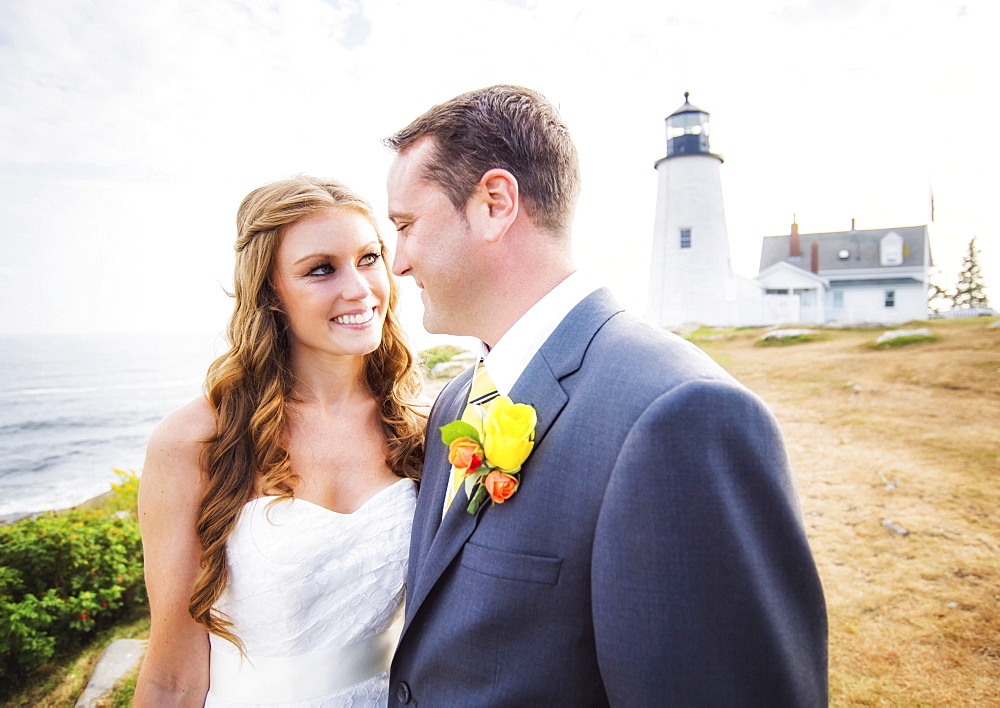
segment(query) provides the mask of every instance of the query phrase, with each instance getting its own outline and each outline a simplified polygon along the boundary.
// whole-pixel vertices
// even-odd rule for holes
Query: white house
[[[758,276],[750,280],[732,272],[719,168],[723,160],[709,148],[709,113],[691,105],[685,92],[685,103],[667,118],[667,155],[654,163],[658,173],[658,194],[651,262],[647,318],[666,327],[692,321],[719,326],[754,326],[789,323],[864,322],[892,323],[927,318],[928,269],[932,265],[927,225],[868,230],[841,232],[800,234],[795,223],[788,235],[764,237]]]
[[[799,234],[795,223],[788,235],[764,237],[761,254],[760,271],[755,280],[764,285],[764,318],[770,322],[875,322],[894,323],[927,318],[928,269],[932,265],[927,225],[879,229],[857,230],[853,228],[848,231],[808,234]]]

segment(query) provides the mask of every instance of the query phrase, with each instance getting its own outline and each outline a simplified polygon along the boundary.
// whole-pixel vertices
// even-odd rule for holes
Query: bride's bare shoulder
[[[184,462],[189,463],[199,461],[205,442],[214,436],[216,431],[216,423],[214,411],[206,398],[201,396],[172,412],[160,422],[151,435],[147,449],[147,464]]]

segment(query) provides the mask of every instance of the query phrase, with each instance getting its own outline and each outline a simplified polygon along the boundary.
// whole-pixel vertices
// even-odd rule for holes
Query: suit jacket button
[[[400,703],[404,704],[404,705],[409,703],[411,699],[411,693],[410,688],[407,683],[401,681],[397,684],[396,691],[397,697]]]

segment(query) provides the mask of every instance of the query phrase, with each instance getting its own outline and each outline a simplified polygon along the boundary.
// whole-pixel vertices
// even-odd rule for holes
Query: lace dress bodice
[[[215,608],[233,623],[232,629],[245,645],[245,660],[231,643],[211,634],[212,657],[211,686],[205,706],[281,705],[290,708],[317,708],[321,706],[385,705],[388,696],[388,664],[401,624],[410,533],[417,488],[412,480],[402,479],[377,493],[352,514],[341,514],[301,499],[258,498],[247,503],[227,544],[230,580]]]

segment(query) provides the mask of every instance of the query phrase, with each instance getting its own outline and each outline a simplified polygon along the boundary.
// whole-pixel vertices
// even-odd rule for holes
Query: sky
[[[969,239],[975,235],[992,305],[1000,305],[1000,229],[993,206],[1000,189],[1000,134],[996,129],[995,87],[1000,68],[1000,4],[990,0],[701,0],[696,3],[578,0],[157,0],[0,0],[0,333],[69,332],[220,332],[229,318],[236,208],[245,194],[266,182],[301,173],[340,179],[371,201],[378,215],[386,214],[385,175],[392,157],[380,141],[431,106],[467,90],[497,83],[523,84],[544,93],[559,109],[580,151],[583,188],[573,231],[577,264],[640,316],[645,308],[656,193],[655,161],[665,154],[664,118],[684,103],[683,93],[712,116],[712,149],[725,157],[721,171],[733,265],[742,276],[756,276],[762,236],[786,233],[794,217],[802,233],[888,227],[927,224],[933,195],[932,251],[942,286],[954,286]],[[408,278],[403,287],[403,320],[419,347],[438,341],[420,329],[420,302]],[[395,239],[385,216],[379,223],[391,246]]]

